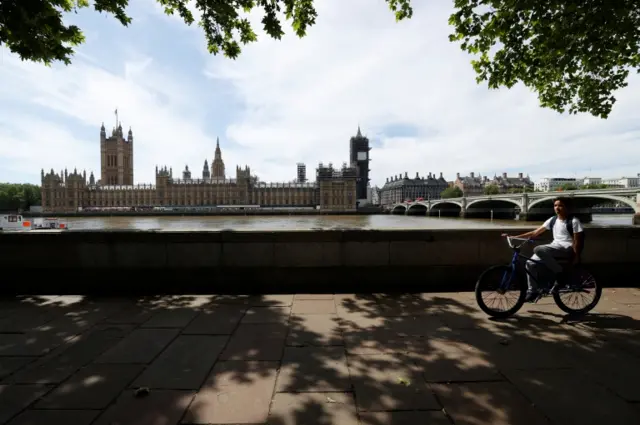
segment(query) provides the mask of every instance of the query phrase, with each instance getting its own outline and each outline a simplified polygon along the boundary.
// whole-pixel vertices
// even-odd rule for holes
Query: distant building
[[[380,190],[377,186],[373,186],[375,187],[370,188],[371,198],[371,204],[374,205],[380,205]]]
[[[357,134],[350,139],[350,166],[355,168],[357,171],[357,183],[356,194],[358,203],[363,205],[367,203],[367,188],[368,190],[370,180],[369,175],[370,170],[369,167],[370,157],[369,153],[371,149],[369,145],[369,139],[362,135],[359,125],[358,127]]]
[[[565,185],[571,185],[578,186],[582,183],[575,178],[555,177],[546,177],[536,182],[534,186],[535,190],[544,192],[555,191]]]
[[[211,176],[210,171],[207,160],[205,158],[202,174],[202,178],[203,180],[210,179]]]
[[[47,173],[41,170],[41,185],[42,207],[44,213],[72,212],[111,209],[127,210],[155,208],[252,206],[271,207],[301,207],[337,211],[353,211],[357,208],[356,184],[358,180],[358,169],[344,164],[340,170],[320,164],[315,182],[271,183],[260,182],[248,166],[236,167],[235,175],[227,177],[219,140],[217,140],[213,162],[210,167],[205,159],[201,178],[193,178],[188,165],[182,173],[182,179],[174,178],[172,168],[156,167],[154,184],[133,184],[133,135],[130,129],[127,138],[123,137],[122,126],[118,122],[108,139],[103,123],[100,130],[101,178],[97,183],[92,172],[87,180],[86,172],[79,173],[76,168],[71,174],[66,169],[57,173],[52,169]],[[306,169],[303,167],[302,177],[306,180]],[[360,143],[355,148],[362,149]]]
[[[183,181],[184,180],[190,180],[191,178],[191,172],[188,167],[186,164],[185,169],[182,174]]]
[[[103,122],[100,131],[101,174],[100,183],[104,185],[132,185],[134,180],[133,151],[133,135],[130,127],[126,140],[124,137],[122,126],[116,118],[116,127],[112,128],[111,136],[107,137],[105,127]]]
[[[225,167],[223,159],[222,161],[221,151],[219,143],[219,138],[217,138],[216,143],[216,147],[214,155],[214,159],[212,163],[211,168],[212,179],[217,180],[225,180]]]
[[[348,167],[346,163],[343,164],[341,169],[334,169],[331,163],[327,166],[320,163],[316,171],[316,180],[319,191],[319,205],[321,210],[356,211],[357,175],[357,169],[354,167]]]
[[[459,172],[456,175],[456,179],[454,182],[454,186],[459,188],[465,197],[484,195],[484,187],[488,181],[488,179],[485,175],[484,177],[480,175],[476,176],[474,172],[471,172],[469,176],[462,177]]]
[[[526,190],[530,191],[534,191],[534,185],[529,176],[523,176],[523,173],[518,173],[518,177],[508,177],[506,172],[499,176],[495,176],[488,181],[484,182],[484,186],[490,185],[494,185],[498,187],[500,193],[521,192]]]
[[[401,175],[394,176],[386,179],[384,186],[380,189],[380,205],[389,205],[402,202],[409,199],[413,201],[420,198],[425,200],[441,198],[441,194],[448,186],[447,182],[443,177],[441,172],[439,178],[430,172],[426,177],[416,174],[415,178],[409,178],[406,171],[404,177]]]
[[[598,177],[585,177],[583,180],[583,185],[599,185],[603,184],[602,178]]]
[[[600,184],[604,184],[609,187],[620,188],[631,188],[640,187],[640,173],[635,177],[624,177],[613,179],[602,179]]]
[[[306,172],[306,165],[303,163],[298,163],[297,166],[297,182],[300,183],[304,183],[307,181]]]

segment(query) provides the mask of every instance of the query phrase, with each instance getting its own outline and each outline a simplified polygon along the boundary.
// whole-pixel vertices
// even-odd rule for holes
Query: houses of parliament
[[[356,137],[351,137],[351,161],[338,168],[320,163],[316,171],[316,181],[307,182],[304,164],[298,164],[298,177],[290,183],[264,183],[252,174],[248,166],[235,168],[235,176],[227,176],[218,139],[210,168],[206,159],[200,177],[194,179],[187,165],[180,178],[174,177],[172,168],[155,166],[155,183],[145,184],[134,184],[134,138],[131,128],[125,137],[121,123],[117,122],[108,136],[103,123],[100,130],[100,178],[97,182],[92,171],[88,178],[85,172],[79,173],[76,168],[71,174],[66,170],[57,173],[52,169],[47,173],[41,170],[41,188],[43,213],[71,213],[83,210],[112,209],[141,209],[159,207],[170,208],[227,207],[239,207],[246,206],[280,208],[311,207],[321,211],[354,211],[361,196],[368,186],[369,140],[361,134],[359,127]]]

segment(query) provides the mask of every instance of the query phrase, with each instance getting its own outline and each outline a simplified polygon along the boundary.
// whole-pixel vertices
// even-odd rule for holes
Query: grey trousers
[[[536,246],[533,250],[534,254],[531,259],[542,261],[555,275],[562,270],[562,266],[555,259],[570,259],[573,255],[573,247],[565,248],[554,246],[549,244]],[[533,290],[537,289],[537,283],[541,283],[541,278],[553,279],[553,275],[549,275],[549,270],[545,270],[544,266],[542,266],[532,261],[528,260],[525,265],[527,270],[536,278],[535,282],[529,274],[527,276],[529,290]],[[540,273],[541,270],[547,273]]]

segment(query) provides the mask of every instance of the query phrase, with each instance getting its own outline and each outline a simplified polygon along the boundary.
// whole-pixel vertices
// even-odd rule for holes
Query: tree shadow
[[[640,377],[640,320],[640,306],[625,306],[625,314],[607,312],[610,301],[603,301],[602,309],[583,317],[566,317],[552,303],[529,306],[510,320],[490,320],[476,307],[473,293],[407,294],[333,294],[229,295],[174,295],[127,298],[31,296],[0,300],[0,424],[146,424],[267,423],[273,425],[306,424],[366,424],[370,425],[439,424],[483,424],[600,423],[640,424],[640,392],[635,384]]]

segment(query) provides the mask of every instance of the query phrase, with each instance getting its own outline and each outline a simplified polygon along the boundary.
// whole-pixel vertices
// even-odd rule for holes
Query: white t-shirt
[[[558,217],[556,221],[553,229],[550,228],[552,218],[550,218],[544,223],[544,227],[548,230],[553,230],[553,242],[550,244],[553,246],[557,246],[565,248],[570,248],[573,244],[573,238],[567,230],[566,225],[566,221]],[[572,222],[573,230],[574,234],[584,231],[582,225],[580,221],[577,217],[573,217]]]

